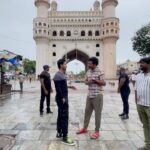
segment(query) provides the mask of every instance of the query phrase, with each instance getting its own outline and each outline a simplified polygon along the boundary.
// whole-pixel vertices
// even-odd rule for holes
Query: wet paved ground
[[[104,104],[102,117],[101,134],[100,138],[97,140],[90,140],[89,135],[94,129],[95,125],[94,118],[94,113],[89,126],[89,132],[84,135],[76,135],[75,132],[78,127],[82,127],[84,114],[85,103],[87,92],[87,87],[83,84],[74,84],[79,89],[76,91],[70,91],[69,98],[70,109],[69,132],[69,136],[73,138],[76,142],[76,146],[73,147],[64,145],[60,141],[55,138],[56,134],[56,128],[57,108],[56,104],[54,100],[55,93],[52,94],[52,102],[51,102],[53,114],[48,115],[45,113],[43,117],[39,117],[39,108],[40,90],[38,82],[33,82],[30,84],[29,82],[25,82],[23,94],[19,93],[13,94],[5,99],[5,97],[1,97],[0,104],[0,135],[5,134],[16,135],[16,142],[12,150],[86,150],[136,150],[138,146],[143,146],[144,140],[142,126],[140,122],[138,117],[134,100],[134,95],[133,90],[130,96],[130,120],[122,121],[117,115],[122,112],[122,104],[120,96],[116,91],[117,87],[113,87],[108,84],[105,90],[104,99]],[[15,85],[15,89],[18,89],[18,84],[16,81]]]

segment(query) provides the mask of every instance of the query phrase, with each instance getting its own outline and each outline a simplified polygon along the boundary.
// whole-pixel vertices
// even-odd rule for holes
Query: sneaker
[[[91,134],[90,137],[91,139],[95,139],[99,138],[100,135],[99,132],[95,132]]]
[[[79,129],[78,129],[76,133],[77,134],[82,134],[87,133],[87,130],[83,128]]]
[[[75,142],[70,138],[67,137],[63,138],[62,143],[67,145],[74,146],[75,146]]]
[[[55,137],[59,139],[63,137],[62,133],[58,133],[55,135],[57,136]]]
[[[50,114],[54,113],[51,111],[47,111],[47,114],[52,113]]]
[[[120,116],[120,117],[124,115],[124,113],[122,113],[118,115]]]
[[[49,109],[47,109],[47,114],[52,113],[54,113]]]
[[[126,114],[125,114],[120,118],[123,120],[129,119],[129,116]]]

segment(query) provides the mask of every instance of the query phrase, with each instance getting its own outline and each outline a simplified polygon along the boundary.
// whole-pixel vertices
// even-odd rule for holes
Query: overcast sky
[[[34,0],[0,0],[0,49],[5,49],[10,50],[18,54],[20,54],[27,58],[31,59],[35,59],[36,53],[35,47],[35,43],[32,37],[33,37],[32,29],[33,27],[32,23],[34,18],[36,17],[36,9],[34,5]],[[117,63],[123,62],[128,59],[135,60],[139,60],[139,55],[132,51],[132,44],[131,39],[136,31],[144,25],[150,22],[150,0],[119,0],[119,4],[117,8],[117,15],[120,19],[120,38],[117,43]],[[89,10],[93,5],[94,0],[57,0],[58,4],[58,10]]]

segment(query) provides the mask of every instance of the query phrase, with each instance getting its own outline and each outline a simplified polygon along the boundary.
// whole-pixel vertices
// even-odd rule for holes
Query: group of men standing
[[[104,73],[100,71],[98,67],[97,67],[99,63],[97,58],[95,57],[91,57],[88,61],[88,65],[89,69],[87,73],[86,74],[86,78],[85,82],[88,86],[88,94],[86,104],[84,122],[83,128],[77,130],[77,134],[81,134],[86,133],[93,110],[95,111],[95,123],[96,129],[95,127],[95,132],[89,136],[93,139],[97,139],[100,135],[99,133],[101,121],[101,115],[103,104],[103,88],[101,87],[105,86]],[[70,138],[68,136],[68,125],[69,113],[68,92],[68,88],[70,88],[76,91],[76,87],[72,86],[68,86],[67,83],[66,74],[65,74],[67,66],[67,62],[63,59],[61,59],[57,61],[58,68],[59,70],[55,75],[53,79],[55,86],[56,91],[56,95],[55,99],[58,107],[57,128],[57,132],[56,137],[58,138],[62,138],[62,142],[69,145],[75,145],[74,141]],[[50,66],[47,65],[43,66],[44,71],[40,74],[41,90],[40,110],[40,114],[43,115],[43,105],[45,97],[47,98],[47,113],[52,113],[50,107],[50,94],[52,91],[50,75],[48,72],[49,71],[49,67]]]
[[[89,123],[93,110],[95,111],[95,131],[90,135],[91,139],[96,139],[100,136],[101,116],[103,105],[103,88],[106,84],[104,77],[104,73],[97,67],[99,63],[97,57],[91,57],[88,61],[88,65],[89,69],[85,76],[85,84],[88,85],[88,93],[86,103],[84,121],[83,128],[78,129],[76,133],[79,134],[83,134],[88,132],[87,128],[88,128]],[[150,150],[150,56],[139,60],[141,72],[136,76],[135,85],[135,100],[140,119],[143,125],[145,140],[145,147],[140,148],[137,150]],[[56,138],[62,138],[62,142],[69,145],[75,145],[74,141],[70,138],[68,138],[68,119],[69,117],[68,88],[75,90],[77,89],[73,86],[68,86],[65,72],[67,67],[67,62],[61,58],[57,63],[59,71],[55,75],[53,79],[55,86],[56,91],[56,95],[55,99],[58,107],[57,130]],[[121,95],[123,103],[123,112],[119,116],[123,119],[129,119],[129,103],[128,101],[130,92],[129,81],[128,75],[125,73],[125,69],[121,67],[118,87],[118,91]],[[43,115],[43,105],[45,97],[47,98],[47,113],[52,113],[50,106],[50,93],[54,91],[51,86],[51,80],[49,72],[48,74],[49,69],[48,65],[43,66],[44,71],[40,74],[41,89],[40,112],[41,115]]]

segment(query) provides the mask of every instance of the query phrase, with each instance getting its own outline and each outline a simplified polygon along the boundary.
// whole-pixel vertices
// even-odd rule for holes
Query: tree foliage
[[[78,75],[79,76],[82,78],[86,77],[85,76],[85,71],[80,71]]]
[[[144,26],[136,32],[136,35],[132,38],[133,46],[133,50],[137,52],[140,56],[150,56],[150,22],[149,24]]]
[[[35,73],[36,69],[35,70],[36,66],[36,61],[28,60],[30,59],[25,58],[23,61],[24,72],[28,74],[31,73]]]

